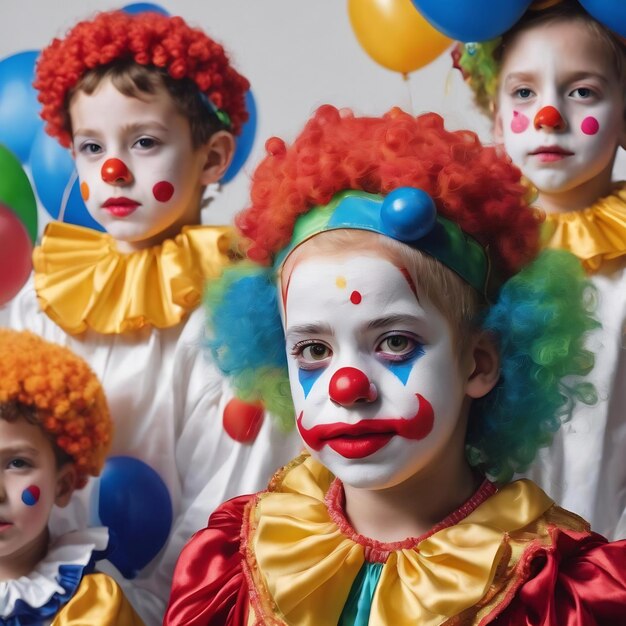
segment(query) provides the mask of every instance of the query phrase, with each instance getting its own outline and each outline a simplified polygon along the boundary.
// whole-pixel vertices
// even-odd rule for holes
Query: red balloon
[[[32,269],[32,244],[26,228],[12,210],[0,203],[0,305],[10,301],[20,290],[27,280]]]
[[[227,404],[224,410],[223,417],[223,426],[229,436],[236,441],[243,443],[249,443],[255,440],[261,427],[264,415],[263,406],[257,403],[248,403],[233,397]]]

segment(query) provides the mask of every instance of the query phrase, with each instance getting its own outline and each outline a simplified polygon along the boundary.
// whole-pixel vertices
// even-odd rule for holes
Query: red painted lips
[[[109,198],[101,205],[104,209],[116,217],[125,217],[133,213],[140,205],[140,203],[125,197],[119,197],[115,198]]]
[[[364,458],[376,452],[382,448],[395,436],[400,436],[409,439],[420,440],[426,437],[432,430],[434,423],[434,413],[431,405],[421,394],[416,394],[419,404],[417,413],[412,418],[365,419],[353,424],[341,422],[317,425],[308,430],[302,423],[303,413],[297,417],[297,426],[304,441],[311,449],[319,451],[325,444],[342,456],[351,459]]]

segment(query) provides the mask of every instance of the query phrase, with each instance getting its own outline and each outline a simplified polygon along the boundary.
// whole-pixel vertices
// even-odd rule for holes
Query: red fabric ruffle
[[[240,548],[240,537],[245,506],[253,496],[240,496],[221,505],[210,517],[208,527],[196,533],[183,549],[176,566],[170,599],[164,620],[164,626],[230,626],[246,624],[248,619],[249,601],[248,586],[244,576]]]
[[[626,626],[626,540],[609,543],[604,537],[595,533],[567,531],[556,529],[552,530],[553,544],[535,552],[525,568],[530,574],[528,581],[522,585],[506,609],[496,619],[481,623],[506,626]]]

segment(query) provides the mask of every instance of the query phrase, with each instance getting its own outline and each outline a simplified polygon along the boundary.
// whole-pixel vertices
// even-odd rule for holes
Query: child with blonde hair
[[[530,480],[509,482],[514,473],[526,467],[578,401],[593,399],[593,390],[581,379],[594,361],[582,344],[584,333],[594,326],[585,296],[588,285],[577,259],[565,251],[538,251],[539,215],[527,205],[517,169],[467,131],[447,132],[435,113],[415,118],[396,109],[379,118],[364,118],[324,105],[290,146],[277,137],[266,142],[267,156],[254,173],[250,207],[236,218],[241,231],[251,239],[248,266],[231,268],[209,290],[212,345],[217,362],[247,394],[254,387],[265,402],[284,402],[284,414],[293,420],[307,451],[277,471],[265,490],[226,501],[186,546],[178,562],[165,624],[169,626],[319,625],[503,625],[626,624],[626,542],[608,543],[576,515],[561,508]],[[250,316],[244,321],[235,312],[245,307]]]

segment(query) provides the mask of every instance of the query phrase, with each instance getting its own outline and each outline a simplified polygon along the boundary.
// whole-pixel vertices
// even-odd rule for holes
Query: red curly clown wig
[[[45,341],[33,333],[0,329],[0,405],[18,403],[34,410],[37,421],[55,444],[73,460],[77,471],[77,488],[83,487],[87,482],[88,477],[99,475],[112,438],[112,422],[103,390],[95,374],[91,371],[86,362],[66,348]]]
[[[442,118],[433,113],[414,117],[395,108],[380,118],[356,117],[350,112],[321,106],[291,145],[275,137],[266,143],[268,155],[254,172],[250,206],[236,218],[241,231],[251,239],[248,255],[253,262],[226,269],[223,277],[207,286],[207,346],[217,366],[229,377],[239,398],[249,402],[261,401],[281,426],[294,425],[295,410],[289,393],[286,341],[281,320],[277,273],[289,269],[278,262],[291,251],[290,242],[297,220],[318,205],[326,206],[339,191],[354,190],[385,196],[402,187],[417,187],[431,195],[438,213],[483,245],[499,287],[485,300],[478,287],[463,276],[444,254],[429,256],[429,265],[402,264],[414,277],[425,295],[463,333],[482,330],[494,339],[500,355],[500,380],[486,396],[472,400],[465,443],[467,460],[495,481],[504,482],[528,467],[540,446],[547,445],[578,402],[592,404],[596,397],[594,387],[582,379],[593,364],[593,356],[584,347],[584,334],[596,325],[590,313],[593,297],[578,259],[564,250],[538,250],[541,215],[528,205],[519,170],[493,148],[482,146],[474,132],[445,130]],[[359,254],[365,237],[350,239],[342,226],[332,233],[323,230],[325,222],[312,220],[299,231],[298,242],[308,235],[329,246],[306,244],[316,257],[342,250]],[[394,248],[404,247],[408,257],[427,259],[428,248],[395,242]],[[363,226],[358,218],[352,227],[346,211],[342,216],[349,231]],[[453,290],[448,279],[463,283]],[[472,263],[471,254],[465,254],[462,262]],[[380,238],[391,236],[373,229]]]
[[[87,72],[118,62],[131,62],[165,71],[173,80],[190,79],[217,109],[224,111],[230,118],[232,132],[237,134],[248,116],[245,106],[245,93],[249,88],[249,82],[231,66],[223,47],[198,29],[189,27],[181,17],[172,17],[150,12],[131,14],[121,11],[99,13],[93,20],[83,21],[74,26],[64,39],[55,39],[43,50],[38,62],[34,86],[39,92],[38,98],[42,105],[41,117],[47,122],[46,131],[67,148],[72,142],[66,123],[66,113],[70,93]]]
[[[520,183],[520,171],[493,148],[483,147],[475,133],[468,131],[446,131],[441,116],[431,113],[415,118],[399,109],[393,109],[379,118],[354,117],[352,113],[326,105],[317,111],[291,146],[275,136],[266,142],[267,155],[252,177],[251,206],[237,216],[236,222],[241,231],[253,241],[248,254],[253,261],[266,262],[289,242],[296,218],[316,205],[325,205],[337,192],[350,189],[385,195],[398,187],[409,186],[421,188],[433,197],[439,213],[454,222],[488,249],[493,264],[505,276],[513,273],[536,255],[541,217],[528,209],[525,199],[528,190]]]

